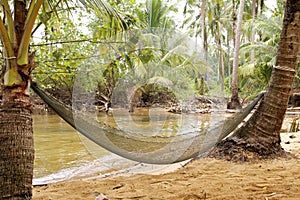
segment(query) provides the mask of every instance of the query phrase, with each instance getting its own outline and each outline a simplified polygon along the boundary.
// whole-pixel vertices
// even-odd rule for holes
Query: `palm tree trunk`
[[[235,46],[236,30],[237,29],[236,25],[236,21],[237,19],[235,5],[236,7],[236,1],[234,0],[232,0],[232,34],[233,42],[233,46]]]
[[[280,155],[285,155],[280,144],[280,131],[288,103],[291,88],[295,74],[296,74],[295,69],[297,65],[299,52],[300,52],[300,3],[296,0],[287,0],[286,7],[281,36],[276,62],[272,74],[269,86],[263,100],[255,112],[245,125],[236,131],[232,136],[221,142],[210,152],[210,156],[225,158],[229,160],[248,160],[254,157],[264,158],[268,157],[272,157]]]
[[[28,51],[27,47],[20,49],[20,48],[25,30],[25,23],[27,15],[27,7],[28,1],[14,1],[14,27],[9,27],[11,31],[14,28],[14,36],[8,39],[13,47],[14,52],[14,57],[8,57],[5,50],[4,53],[4,65],[2,69],[2,103],[0,107],[0,191],[0,199],[15,200],[27,200],[32,198],[32,185],[34,158],[33,133],[31,110],[31,105],[29,96],[30,80],[30,73],[34,67],[33,60],[33,54],[29,59],[29,63],[18,65],[17,60],[19,57],[19,51]]]
[[[233,63],[232,82],[232,93],[231,100],[228,104],[228,108],[231,109],[239,109],[242,107],[241,106],[238,95],[238,77],[239,57],[240,41],[241,31],[241,27],[242,25],[244,8],[245,0],[241,0],[240,2],[238,14],[238,19],[235,40],[234,58]]]
[[[207,4],[206,0],[202,0],[201,7],[200,6],[201,20],[201,29],[202,27],[201,36],[204,53],[204,61],[207,62],[208,62],[208,40],[207,36],[206,19],[206,12],[207,14],[206,8]],[[201,76],[201,80],[204,80],[205,77],[207,85],[208,87],[209,85],[209,73],[207,73],[202,75]],[[201,87],[200,91],[204,92],[204,84],[202,84]]]
[[[202,30],[201,32],[202,42],[204,53],[205,51],[204,59],[207,63],[208,59],[208,43],[207,39],[206,22],[206,0],[202,0],[200,14],[201,12],[201,25]]]
[[[225,85],[225,69],[224,64],[223,51],[221,43],[221,37],[219,37],[218,40],[219,56],[219,67],[221,70],[220,69],[221,73],[221,91],[224,92],[225,88],[224,83]],[[219,36],[221,35],[219,32]]]
[[[227,62],[226,60],[227,66],[227,74],[231,74],[231,68],[232,64],[230,63],[232,63],[230,57],[231,53],[230,40],[230,34],[229,32],[227,33],[226,44],[228,48],[227,49],[227,56],[228,54],[227,58]],[[231,79],[230,80],[230,76],[228,77],[229,79],[229,83]],[[230,88],[230,85],[226,86],[229,88]]]
[[[253,24],[255,23],[257,6],[256,5],[257,0],[252,0],[252,20]],[[256,33],[255,28],[252,29],[251,38],[251,44],[254,44],[255,42],[255,37]],[[253,65],[255,61],[255,55],[254,48],[253,50],[251,50],[250,61]]]
[[[11,89],[4,89],[3,94],[3,104],[0,108],[0,160],[0,199],[11,199],[18,200],[31,199],[32,193],[32,182],[34,158],[33,137],[32,121],[30,108],[29,97],[21,95],[17,97]],[[7,101],[13,99],[13,101]]]

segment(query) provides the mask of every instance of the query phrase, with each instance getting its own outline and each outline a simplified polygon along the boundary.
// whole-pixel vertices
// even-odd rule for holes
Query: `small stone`
[[[110,200],[103,194],[101,194],[97,196],[95,200]]]
[[[289,138],[293,139],[297,137],[295,135],[291,135],[290,134]]]

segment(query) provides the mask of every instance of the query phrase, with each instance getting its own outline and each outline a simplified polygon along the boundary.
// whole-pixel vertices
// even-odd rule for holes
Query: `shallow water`
[[[137,162],[130,161],[113,154],[100,147],[79,134],[69,125],[56,115],[33,115],[34,126],[35,148],[36,154],[35,158],[34,181],[35,184],[42,184],[75,178],[91,176],[91,174],[103,174],[108,172],[120,170],[134,166]],[[103,114],[97,115],[100,121],[128,132],[132,132],[146,136],[160,136],[167,137],[176,135],[178,133],[193,132],[212,125],[211,118],[216,117],[211,114],[197,114],[181,115],[169,113],[158,109],[138,109],[133,113],[123,110],[114,110],[107,115]],[[133,144],[123,144],[126,145],[135,145]]]
[[[59,117],[56,115],[34,115],[33,118],[34,134],[35,156],[35,160],[34,177],[36,178],[58,172],[63,169],[81,165],[85,163],[93,160],[94,158],[86,149],[78,135],[76,131]]]
[[[165,110],[158,108],[151,109],[136,109],[134,113],[130,113],[125,109],[115,109],[108,115],[99,115],[98,118],[102,121],[115,127],[117,127],[123,131],[133,134],[140,135],[148,137],[158,136],[163,137],[169,137],[181,134],[198,131],[202,128],[206,128],[209,124],[210,114],[204,114],[201,115],[197,114],[175,114],[167,112]]]

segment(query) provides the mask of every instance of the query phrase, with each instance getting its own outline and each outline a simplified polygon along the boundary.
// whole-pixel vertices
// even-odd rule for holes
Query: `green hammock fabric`
[[[263,96],[263,92],[259,95],[246,107],[229,117],[216,123],[212,128],[204,129],[198,132],[189,133],[181,135],[177,135],[169,137],[160,137],[154,136],[152,137],[135,134],[130,134],[119,129],[98,121],[95,116],[90,116],[78,111],[73,110],[39,88],[37,84],[33,83],[31,87],[55,112],[74,128],[83,135],[97,144],[111,152],[121,156],[135,161],[153,164],[170,164],[186,160],[197,156],[207,151],[220,141],[230,134],[245,118],[251,111]],[[134,145],[127,145],[130,143]]]

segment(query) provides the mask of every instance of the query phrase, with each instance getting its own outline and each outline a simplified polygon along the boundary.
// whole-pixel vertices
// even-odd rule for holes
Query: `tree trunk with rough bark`
[[[14,1],[14,17],[10,18],[13,23],[6,22],[6,18],[0,19],[1,36],[4,48],[3,53],[3,63],[1,80],[2,82],[2,102],[0,106],[0,194],[0,199],[11,200],[27,200],[32,198],[32,186],[34,158],[33,130],[31,112],[31,106],[29,94],[30,82],[30,76],[31,72],[34,67],[33,60],[33,55],[27,57],[28,53],[28,49],[25,44],[24,46],[20,45],[25,43],[24,35],[25,31],[28,5],[28,1]],[[7,19],[11,13],[8,3],[4,1],[3,4],[7,13]],[[19,62],[23,56],[20,55],[25,55],[25,62]]]
[[[242,161],[260,158],[266,158],[275,157],[279,155],[286,155],[280,144],[280,131],[288,104],[291,88],[295,74],[296,74],[295,69],[297,65],[300,46],[300,1],[296,0],[287,0],[282,32],[275,66],[274,66],[269,86],[263,99],[258,108],[249,120],[231,136],[217,144],[215,148],[209,153],[210,156],[215,157],[224,158],[228,160],[237,160]]]
[[[31,112],[27,99],[28,97],[15,99],[15,102],[4,103],[0,108],[0,156],[0,199],[9,199],[18,200],[31,199],[32,193],[33,164],[34,159],[33,134]],[[11,96],[11,90],[5,89],[3,97]]]

